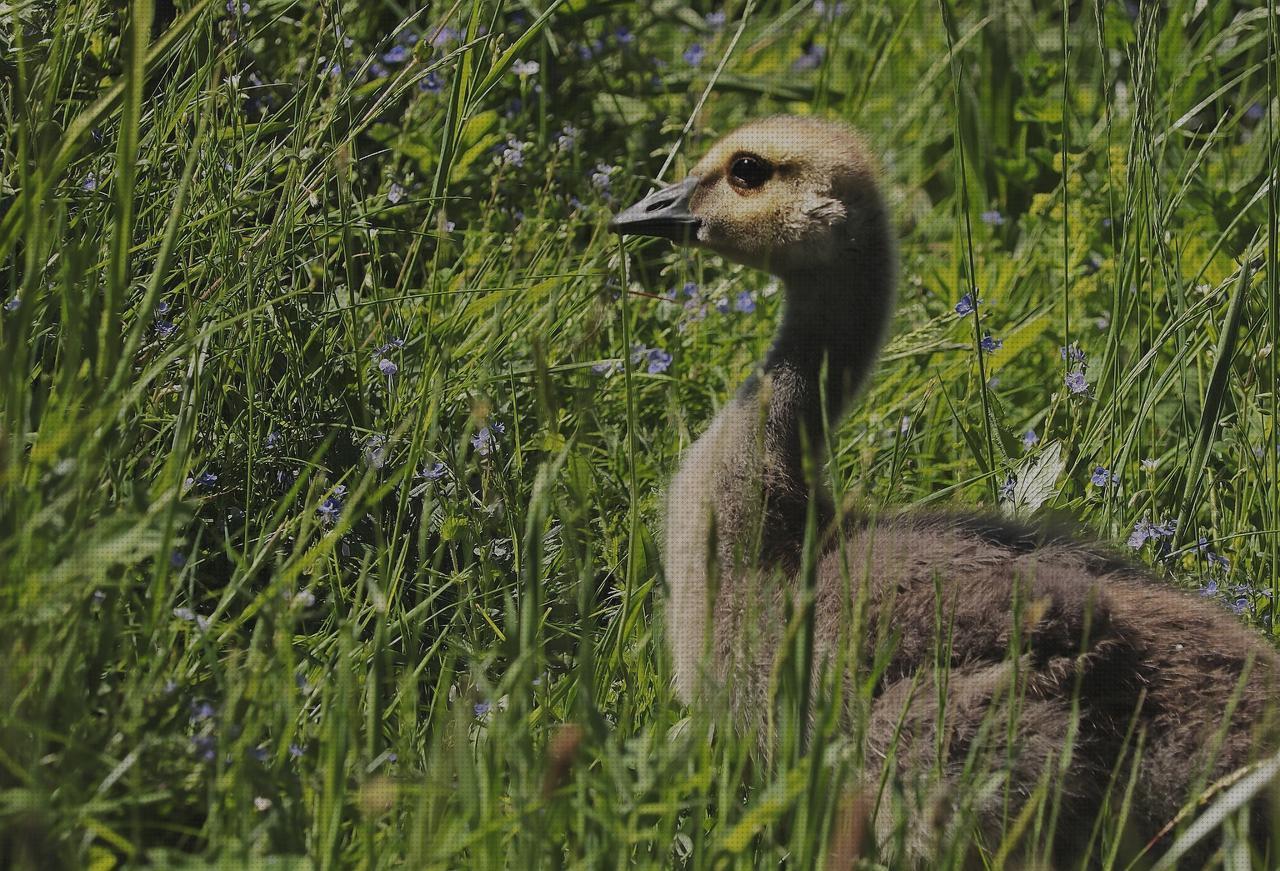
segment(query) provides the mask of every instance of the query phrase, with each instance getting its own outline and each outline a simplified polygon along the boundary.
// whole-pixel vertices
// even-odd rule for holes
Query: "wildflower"
[[[1176,520],[1171,519],[1159,524],[1153,524],[1145,517],[1137,522],[1127,541],[1128,545],[1134,549],[1139,549],[1148,541],[1157,541],[1171,537],[1176,530]]]
[[[247,0],[237,3],[237,0],[227,0],[226,7],[227,12],[233,15],[238,11],[242,14],[248,14],[250,10],[250,5]]]
[[[1158,464],[1157,460],[1150,458],[1145,458],[1140,461],[1140,466],[1147,471],[1153,471],[1157,468]]]
[[[1206,559],[1211,567],[1220,567],[1224,572],[1230,570],[1230,563],[1229,559],[1210,550],[1206,555]]]
[[[398,44],[382,55],[382,59],[385,63],[395,65],[403,62],[409,58],[410,52],[406,46]]]
[[[611,183],[611,175],[614,171],[616,167],[603,163],[598,163],[594,171],[591,175],[591,182],[599,191],[607,193],[610,189]]]
[[[793,71],[806,71],[816,69],[821,66],[822,61],[825,55],[825,47],[815,43],[810,43],[802,55],[793,62],[792,67]]]
[[[399,183],[392,183],[387,194],[387,201],[392,204],[397,204],[402,200],[406,190]]]
[[[1100,466],[1094,468],[1090,481],[1097,487],[1104,487],[1115,482],[1111,471],[1104,467]]]
[[[175,323],[167,320],[157,319],[154,324],[154,328],[161,339],[167,339],[173,336],[177,332],[177,327]]]
[[[262,796],[254,797],[253,803],[256,810],[264,813],[272,807],[272,801],[268,798]]]
[[[965,294],[955,306],[955,312],[959,315],[964,316],[976,311],[981,302],[979,295],[975,292]]]
[[[1255,101],[1245,110],[1244,117],[1247,119],[1255,122],[1261,120],[1265,114],[1265,110],[1263,106],[1260,102]]]
[[[1249,604],[1248,598],[1244,596],[1237,597],[1232,605],[1233,612],[1238,615],[1244,613]]]
[[[983,352],[991,354],[1003,347],[1003,341],[986,333],[980,342],[980,347]]]
[[[439,93],[443,87],[443,80],[436,72],[432,71],[426,74],[420,81],[418,86],[420,90],[430,93]]]
[[[270,429],[265,440],[265,445],[266,449],[271,450],[279,447],[282,438],[278,431]]]
[[[476,717],[478,718],[483,717],[491,711],[491,706],[489,702],[480,702],[475,704],[473,709]]]
[[[726,14],[722,11],[715,11],[705,15],[704,19],[707,25],[713,29],[719,29],[723,27],[726,21]]]
[[[193,748],[202,760],[208,762],[213,761],[216,757],[216,738],[211,735],[202,735],[192,737],[192,744]]]
[[[317,509],[322,521],[327,525],[332,525],[337,522],[340,516],[342,507],[342,502],[337,498],[330,496],[324,500]]]
[[[174,568],[181,568],[186,565],[187,560],[186,556],[180,551],[175,549],[171,554],[169,564]]]
[[[521,78],[537,75],[540,69],[540,64],[536,61],[527,61],[516,59],[511,66],[511,71],[516,75]]]
[[[296,759],[301,757],[304,753],[304,748],[298,744],[294,743],[291,743],[288,749],[289,757]]]
[[[432,481],[437,480],[443,477],[447,474],[447,468],[444,463],[439,461],[432,464],[423,466],[421,470],[415,473],[415,477],[423,480]]]
[[[369,68],[369,78],[374,79],[379,79],[387,77],[389,74],[389,70],[382,64],[378,62],[374,62]]]
[[[520,141],[513,137],[509,137],[505,147],[503,147],[501,154],[500,162],[504,164],[520,167],[524,165],[524,150],[526,143]]]
[[[623,368],[621,362],[616,360],[610,360],[592,364],[592,370],[597,374],[607,375],[620,370]]]
[[[671,354],[661,349],[654,348],[649,350],[648,355],[648,363],[647,372],[650,374],[658,374],[666,371],[670,366],[672,359]]]
[[[398,365],[388,358],[384,358],[377,364],[379,370],[390,379],[392,377],[398,372]]]
[[[684,51],[682,56],[685,62],[691,66],[699,66],[705,56],[705,50],[700,43],[694,43]]]
[[[751,313],[755,311],[756,305],[751,293],[745,290],[739,293],[734,303],[734,307],[738,312],[745,313]]]
[[[310,590],[300,590],[291,598],[291,605],[296,608],[307,608],[311,607],[315,604],[316,600],[315,594]]]
[[[451,42],[458,40],[460,35],[456,30],[447,26],[438,29],[432,36],[431,43],[434,48],[443,48]]]
[[[1216,595],[1219,591],[1216,579],[1210,579],[1201,589],[1201,596],[1208,597]]]
[[[93,192],[97,190],[99,185],[99,181],[94,173],[90,172],[84,176],[80,186],[85,192]]]
[[[1029,430],[1022,436],[1022,442],[1025,449],[1029,449],[1039,442],[1039,437],[1034,430]]]
[[[203,487],[212,487],[218,480],[218,476],[211,472],[203,472],[192,481],[195,485]]]
[[[498,450],[497,437],[505,433],[505,426],[501,423],[496,421],[481,428],[472,438],[472,445],[480,457],[487,457]]]
[[[717,312],[721,314],[727,314],[730,310],[730,304],[728,300],[722,297],[716,300],[715,305]]]
[[[1012,501],[1014,497],[1017,481],[1017,477],[1009,473],[999,491],[999,499],[1007,501]]]
[[[1006,221],[1001,212],[995,209],[982,212],[980,218],[983,223],[993,226],[1000,226]]]
[[[1078,395],[1087,393],[1089,386],[1083,372],[1077,370],[1067,374],[1064,379],[1064,383],[1072,395]]]
[[[192,703],[191,708],[190,722],[195,723],[212,718],[216,711],[212,704],[204,700],[200,700]]]
[[[564,152],[572,151],[576,144],[581,131],[572,125],[566,124],[562,128],[557,137],[556,144],[557,150]]]
[[[615,40],[621,45],[630,45],[634,40],[634,36],[627,27],[624,26],[617,28],[614,34]]]
[[[1065,346],[1060,346],[1059,351],[1061,360],[1073,363],[1085,363],[1086,355],[1075,341],[1069,345]]]
[[[21,299],[17,295],[9,299],[4,303],[3,307],[5,311],[10,312],[16,311],[21,306]]]
[[[1106,330],[1110,324],[1109,315],[1103,314],[1096,318],[1094,322],[1095,326],[1098,330]]]
[[[347,485],[339,484],[332,488],[331,495],[340,499],[345,498],[348,491]]]

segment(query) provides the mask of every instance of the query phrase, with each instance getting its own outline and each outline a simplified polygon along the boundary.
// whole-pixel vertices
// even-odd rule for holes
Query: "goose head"
[[[875,180],[875,163],[858,134],[842,124],[801,116],[774,116],[747,124],[717,141],[683,181],[653,192],[614,217],[609,228],[621,234],[663,237],[718,253],[727,259],[785,277],[815,272],[829,272],[848,266],[862,248],[883,244],[884,209]]]

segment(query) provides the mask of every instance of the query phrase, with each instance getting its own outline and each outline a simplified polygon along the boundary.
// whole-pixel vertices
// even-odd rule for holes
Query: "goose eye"
[[[729,180],[734,186],[747,189],[757,188],[766,182],[771,176],[773,172],[773,166],[763,159],[753,155],[745,155],[734,158],[730,167]]]

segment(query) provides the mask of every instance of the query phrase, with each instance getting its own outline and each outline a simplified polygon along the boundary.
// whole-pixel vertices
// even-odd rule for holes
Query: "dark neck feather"
[[[828,428],[837,425],[847,404],[870,374],[893,307],[893,252],[887,232],[868,250],[853,252],[839,270],[786,275],[786,300],[782,321],[763,366],[769,400],[762,412],[761,459],[764,503],[759,558],[790,570],[797,569],[811,495],[816,494],[819,531],[829,524],[835,514],[825,486],[808,475],[819,475],[825,455]],[[737,399],[760,408],[761,379],[753,378],[745,384]],[[744,557],[746,549],[740,541],[736,551]],[[734,497],[725,492],[720,501]],[[743,492],[737,498],[753,498]]]

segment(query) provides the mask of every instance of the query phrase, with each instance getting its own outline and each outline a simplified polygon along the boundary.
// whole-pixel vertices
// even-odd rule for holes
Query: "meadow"
[[[1156,572],[1270,633],[1280,589],[1280,280],[1277,276],[1280,23],[1273,0],[1168,0],[1161,2],[654,0],[457,0],[441,3],[263,0],[17,2],[0,5],[0,706],[0,865],[16,868],[679,868],[848,867],[861,748],[826,724],[808,745],[766,756],[717,709],[689,710],[674,697],[663,625],[661,493],[680,456],[767,348],[781,295],[768,276],[659,242],[618,241],[606,221],[659,180],[676,181],[714,138],[747,119],[783,110],[849,120],[877,151],[900,242],[899,312],[876,374],[839,430],[829,470],[835,491],[872,506],[971,505],[1026,515],[1069,514]],[[1189,813],[1215,812],[1226,868],[1267,867],[1246,845],[1229,789]],[[1011,822],[1051,830],[1052,785]],[[1109,857],[1117,831],[1093,832]],[[955,845],[935,867],[959,866]]]

